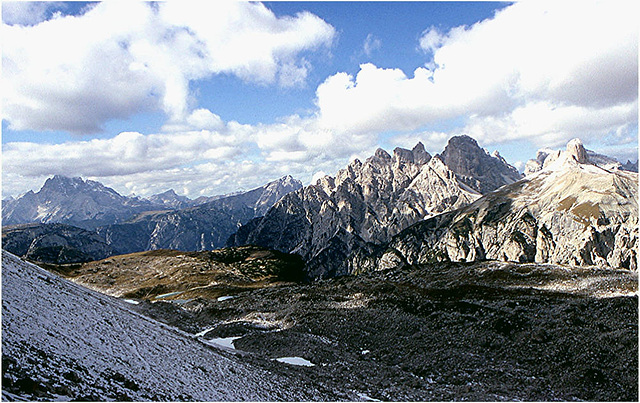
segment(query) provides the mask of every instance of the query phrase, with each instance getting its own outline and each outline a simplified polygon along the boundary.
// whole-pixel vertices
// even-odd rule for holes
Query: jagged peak
[[[414,161],[415,162],[421,164],[428,163],[431,158],[431,154],[428,153],[425,148],[422,142],[418,142],[414,147],[412,150]]]
[[[164,192],[158,194],[155,196],[164,196],[162,195],[171,196],[178,196],[174,189],[169,189]]]
[[[450,147],[460,148],[462,146],[470,146],[481,150],[476,140],[468,135],[457,135],[459,136],[454,136],[450,138],[445,149],[445,150]]]
[[[581,164],[585,164],[589,163],[589,159],[586,151],[582,142],[579,138],[575,138],[568,142],[566,149],[567,158],[573,158],[577,162]]]
[[[580,139],[576,138],[568,142],[565,150],[554,150],[546,148],[538,150],[536,158],[526,162],[525,176],[529,176],[541,171],[555,171],[564,169],[570,167],[580,167],[585,168],[590,167],[597,167],[606,170],[625,169],[623,165],[613,158],[586,149]]]
[[[378,148],[375,152],[374,156],[378,158],[387,160],[392,158],[390,154],[388,152],[381,148]]]
[[[413,152],[407,149],[399,147],[396,147],[393,151],[393,155],[394,159],[401,161],[410,162],[414,162],[414,157]]]

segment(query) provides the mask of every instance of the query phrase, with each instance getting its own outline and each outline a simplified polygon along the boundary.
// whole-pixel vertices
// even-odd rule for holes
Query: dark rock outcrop
[[[127,222],[100,227],[96,230],[108,243],[121,253],[127,253],[158,249],[174,249],[188,251],[195,251],[215,249],[224,246],[230,235],[236,232],[239,226],[260,215],[286,194],[302,187],[301,183],[288,175],[282,178],[250,191],[222,198],[194,207],[175,211],[153,212],[144,213]]]
[[[2,237],[2,248],[18,256],[34,261],[57,264],[77,263],[103,259],[116,253],[114,248],[106,243],[104,239],[94,232],[63,224],[28,224],[18,226],[4,227]]]

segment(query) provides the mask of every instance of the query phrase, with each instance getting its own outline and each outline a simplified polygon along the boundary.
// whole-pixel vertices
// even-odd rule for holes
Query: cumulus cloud
[[[419,41],[420,48],[426,52],[430,52],[433,53],[441,47],[446,37],[435,27],[430,27],[429,29],[424,31]]]
[[[2,23],[10,25],[34,25],[46,20],[49,16],[50,10],[60,7],[64,7],[64,3],[58,2],[49,2],[39,1],[35,2],[27,1],[6,1],[2,3]]]
[[[264,84],[277,83],[285,87],[299,85],[304,82],[310,67],[301,53],[331,44],[335,33],[334,28],[315,15],[303,12],[295,16],[278,18],[262,4],[243,2],[188,3],[182,2],[102,2],[80,16],[61,16],[29,26],[3,24],[3,88],[4,116],[13,130],[61,130],[82,133],[99,131],[103,122],[158,108],[166,112],[171,122],[183,121],[190,112],[189,82],[221,73],[232,74],[244,80]]]
[[[426,30],[420,40],[420,47],[434,56],[409,76],[399,69],[384,69],[371,64],[363,64],[356,75],[338,73],[328,78],[318,88],[316,94],[319,118],[324,126],[338,132],[376,133],[393,130],[414,131],[442,120],[463,117],[471,134],[490,142],[504,141],[524,137],[545,141],[562,142],[576,135],[598,136],[637,121],[638,58],[636,8],[628,2],[542,2],[518,2],[498,12],[494,17],[469,26],[456,27],[445,33],[432,28]]]
[[[120,13],[118,2],[104,2],[79,17],[60,17],[31,26],[3,26],[4,112],[12,128],[53,129],[91,131],[105,121],[150,108],[164,109],[170,118],[158,134],[122,133],[113,138],[60,144],[10,143],[3,145],[3,194],[17,195],[53,173],[96,178],[124,193],[151,194],[172,187],[190,196],[211,195],[255,187],[288,173],[308,183],[318,171],[333,174],[352,158],[367,158],[384,138],[392,145],[411,148],[420,140],[432,154],[442,151],[450,135],[467,133],[486,146],[518,139],[540,147],[563,147],[570,138],[581,137],[589,148],[621,158],[637,156],[638,28],[628,2],[518,2],[501,10],[491,19],[445,32],[429,27],[418,41],[425,53],[425,65],[408,74],[399,69],[383,69],[369,63],[361,65],[357,74],[337,73],[327,78],[316,90],[316,112],[308,116],[287,116],[274,123],[246,124],[226,122],[211,110],[190,108],[189,80],[221,72],[261,84],[302,85],[311,67],[304,57],[304,51],[329,44],[336,32],[320,18],[307,13],[279,19],[259,3],[221,2],[217,13],[198,13],[169,1],[150,8],[146,3],[127,3],[127,13]],[[442,120],[456,123],[452,130],[442,130]],[[87,26],[88,38],[76,38]],[[76,46],[61,46],[66,41]]]
[[[231,158],[240,154],[243,142],[241,130],[236,130],[233,134],[205,130],[179,133],[145,135],[137,132],[123,132],[110,139],[95,139],[87,141],[77,141],[60,144],[43,144],[28,142],[16,142],[8,143],[3,146],[3,170],[9,172],[19,172],[24,176],[38,176],[52,174],[95,176],[126,175],[147,171],[159,168],[169,169],[186,165],[205,159]]]
[[[100,181],[125,194],[149,195],[171,188],[191,196],[220,194],[260,186],[268,181],[289,174],[307,182],[318,169],[333,173],[346,163],[351,153],[373,146],[371,141],[353,142],[346,138],[337,139],[318,127],[315,120],[292,116],[279,123],[251,125],[222,121],[219,116],[206,109],[196,109],[183,122],[166,126],[163,133],[147,134],[136,132],[123,132],[112,138],[68,142],[61,144],[46,144],[30,142],[11,142],[3,145],[3,197],[15,196],[29,189],[37,189],[47,177],[56,174],[89,178]]]

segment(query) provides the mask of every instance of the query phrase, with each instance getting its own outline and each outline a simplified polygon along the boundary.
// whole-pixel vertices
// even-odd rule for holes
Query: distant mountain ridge
[[[227,195],[201,196],[193,200],[185,196],[179,195],[172,189],[145,198],[125,196],[99,182],[77,177],[68,177],[60,175],[56,175],[46,180],[39,192],[30,191],[16,199],[11,198],[3,200],[2,213],[3,225],[12,225],[34,223],[63,223],[87,229],[94,229],[101,226],[123,222],[130,219],[138,214],[149,211],[178,210],[196,206],[220,199],[247,192],[239,191]]]
[[[215,249],[224,246],[229,236],[236,232],[239,226],[262,214],[283,196],[302,187],[302,183],[288,175],[254,190],[225,197],[194,207],[173,211],[142,214],[127,222],[100,227],[96,230],[108,243],[121,253],[127,253],[164,248],[191,251]]]
[[[519,180],[522,176],[501,157],[490,155],[468,136],[452,137],[443,154],[432,157],[420,142],[411,150],[396,148],[391,155],[380,148],[363,163],[356,159],[334,177],[326,176],[314,184],[285,196],[261,218],[256,219],[241,227],[229,241],[229,245],[254,244],[286,252],[300,254],[307,262],[307,272],[311,278],[348,274],[350,270],[346,265],[348,256],[354,251],[387,241],[401,230],[422,219],[466,205],[481,197],[482,193]]]
[[[60,177],[47,181],[40,192],[12,201],[16,204],[3,205],[3,215],[6,209],[12,214],[34,201],[49,200],[44,206],[55,206],[46,211],[52,214],[42,216],[44,223],[3,227],[3,247],[13,253],[34,259],[45,258],[49,262],[87,261],[112,255],[164,248],[171,248],[189,251],[216,249],[224,245],[230,235],[234,233],[240,225],[263,213],[284,195],[301,187],[302,183],[289,175],[255,189],[221,197],[198,206],[172,210],[166,210],[170,206],[178,206],[185,202],[172,191],[165,192],[155,199],[155,205],[152,201],[124,197],[96,182]],[[91,220],[74,220],[78,215],[77,204],[72,200],[92,200],[93,212],[117,211],[119,215],[94,214]],[[84,224],[84,228],[55,223],[55,220]],[[105,199],[104,193],[116,202],[111,204],[95,202]],[[29,211],[45,211],[41,205],[30,206]],[[95,226],[86,224],[95,224],[106,221],[106,225]],[[81,190],[89,188],[89,194],[83,194]],[[119,220],[109,224],[107,218]],[[130,209],[124,208],[131,205],[136,208]],[[164,205],[158,205],[164,199]],[[94,188],[99,197],[94,194]]]
[[[43,223],[64,223],[88,229],[92,229],[98,226],[122,221],[140,212],[157,208],[148,200],[123,196],[112,189],[94,181],[56,175],[51,178],[47,179],[41,189],[37,192],[30,191],[20,198],[3,202],[2,211],[3,225],[23,224],[36,222]]]

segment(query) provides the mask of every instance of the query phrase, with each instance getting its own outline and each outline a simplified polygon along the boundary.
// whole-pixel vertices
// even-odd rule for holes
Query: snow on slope
[[[129,310],[125,302],[89,290],[58,277],[2,250],[2,326],[3,400],[20,398],[46,400],[174,400],[220,401],[241,400],[317,400],[323,397],[299,383],[248,365],[236,357],[206,345],[186,333],[149,319]]]

